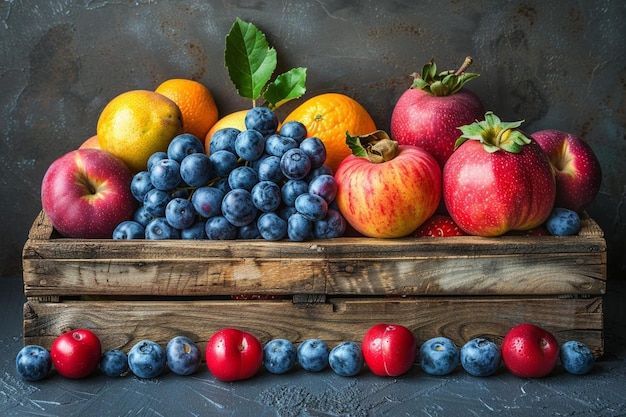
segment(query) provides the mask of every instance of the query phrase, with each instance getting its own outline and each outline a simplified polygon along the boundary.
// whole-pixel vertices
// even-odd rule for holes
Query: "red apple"
[[[602,172],[600,164],[593,150],[583,139],[570,133],[556,130],[543,130],[531,135],[548,156],[555,170],[556,182],[556,197],[555,206],[570,209],[581,213],[594,199],[599,191],[602,180]]]
[[[528,230],[538,227],[546,221],[552,210],[556,193],[556,184],[554,174],[548,158],[541,148],[521,131],[517,130],[521,122],[502,122],[494,113],[488,112],[484,121],[461,127],[463,135],[457,143],[458,147],[446,164],[443,171],[443,192],[445,204],[450,215],[456,224],[468,234],[482,236],[498,236],[513,230]]]
[[[395,238],[408,235],[433,215],[439,204],[441,196],[441,172],[436,160],[422,148],[411,146],[398,146],[397,142],[386,139],[391,145],[394,156],[377,164],[366,157],[350,155],[344,159],[337,169],[335,176],[338,187],[336,202],[345,219],[357,232],[368,237]]]
[[[548,331],[535,325],[526,323],[515,326],[506,334],[502,344],[501,352],[503,361],[508,369],[516,376],[528,378],[537,378],[546,376],[555,368],[559,354],[559,346],[557,341],[553,335]]]
[[[463,66],[456,71],[444,71],[438,74],[436,64],[432,60],[424,66],[421,75],[414,74],[415,80],[412,86],[401,95],[394,108],[391,119],[391,136],[401,144],[419,146],[434,156],[442,169],[454,150],[454,145],[460,134],[458,127],[471,123],[482,118],[485,112],[483,105],[479,98],[472,92],[462,87],[466,82],[478,76],[478,74],[464,72],[471,62],[471,58],[467,58]]]
[[[111,238],[113,231],[118,224],[132,217],[136,204],[130,190],[132,174],[124,163],[109,152],[96,149],[78,149],[65,154],[52,163],[45,174],[42,183],[41,195],[43,210],[57,231],[66,237],[81,238]]]

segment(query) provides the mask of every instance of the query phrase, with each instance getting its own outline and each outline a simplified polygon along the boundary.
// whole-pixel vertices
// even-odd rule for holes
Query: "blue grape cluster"
[[[245,130],[226,128],[214,133],[207,153],[200,139],[190,134],[177,135],[171,142],[166,152],[157,152],[149,158],[146,170],[136,173],[131,184],[131,192],[140,204],[132,219],[120,223],[113,233],[113,239],[209,239],[216,240],[239,239],[263,239],[271,241],[286,239],[298,241],[339,237],[345,232],[346,222],[334,202],[338,188],[331,169],[325,165],[326,150],[322,141],[315,137],[308,137],[306,128],[301,122],[289,121],[280,127],[275,113],[266,107],[255,107],[245,115]]]

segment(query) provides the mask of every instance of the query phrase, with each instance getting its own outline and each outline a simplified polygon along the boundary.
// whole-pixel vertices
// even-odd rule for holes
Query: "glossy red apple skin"
[[[546,155],[536,143],[525,145],[520,153],[516,154],[500,150],[489,154],[478,141],[468,140],[459,147],[449,159],[443,170],[443,194],[446,207],[454,222],[468,234],[479,236],[498,236],[513,230],[528,230],[538,227],[546,221],[553,209],[556,191],[556,183],[552,168]]]
[[[55,229],[65,237],[80,238],[111,238],[113,230],[121,222],[131,218],[136,206],[134,199],[130,191],[131,173],[124,163],[110,153],[99,149],[77,149],[60,157],[51,164],[44,176],[42,183],[41,197],[43,210],[50,220]]]
[[[484,107],[478,96],[468,89],[464,88],[449,96],[434,96],[422,90],[410,88],[403,93],[398,100],[392,112],[390,134],[399,144],[418,146],[423,148],[433,156],[442,168],[454,150],[455,141],[462,135],[458,127],[472,123],[483,118],[485,113]]]
[[[600,163],[592,148],[581,138],[573,134],[557,130],[542,130],[531,135],[548,156],[555,170],[557,190],[555,206],[581,212],[590,205],[599,192],[602,180],[602,172]]]
[[[546,376],[552,372],[556,365],[559,354],[559,345],[555,337],[548,331],[538,326],[529,323],[525,323],[513,327],[505,336],[503,340],[501,352],[503,361],[510,372],[517,376],[527,378],[540,378]]]

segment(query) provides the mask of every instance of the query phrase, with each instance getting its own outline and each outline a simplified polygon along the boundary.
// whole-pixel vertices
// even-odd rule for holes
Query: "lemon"
[[[166,151],[169,144],[174,137],[182,132],[182,117],[180,109],[172,100],[156,92],[145,90],[131,90],[114,97],[105,107],[99,117],[97,124],[97,134],[100,147],[118,157],[135,173],[146,169],[148,158],[155,152]]]

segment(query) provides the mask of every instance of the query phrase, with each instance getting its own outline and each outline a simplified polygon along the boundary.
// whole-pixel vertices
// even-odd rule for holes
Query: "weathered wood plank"
[[[477,257],[453,255],[438,258],[410,255],[399,258],[377,258],[367,257],[350,259],[320,258],[223,258],[210,261],[193,257],[155,260],[147,259],[33,259],[24,261],[25,292],[27,296],[101,294],[192,295],[227,295],[239,293],[304,294],[313,293],[355,295],[363,294],[374,295],[394,294],[426,295],[603,294],[605,290],[606,262],[605,253],[555,253],[550,256],[537,254],[517,255],[488,255]]]
[[[360,341],[367,330],[376,323],[387,322],[402,324],[411,329],[420,343],[431,337],[440,335],[449,337],[459,345],[474,337],[482,336],[491,338],[499,344],[506,333],[512,326],[525,322],[533,322],[553,332],[559,341],[579,340],[589,345],[598,357],[604,352],[602,297],[583,299],[471,297],[382,298],[334,298],[325,303],[295,304],[289,301],[228,301],[210,300],[188,301],[66,301],[58,303],[44,303],[31,299],[24,306],[24,343],[49,347],[56,336],[67,330],[82,327],[91,329],[101,337],[104,349],[118,348],[127,351],[139,340],[149,339],[164,345],[175,335],[186,335],[204,348],[209,337],[216,331],[225,327],[238,327],[251,332],[264,342],[277,337],[284,337],[296,343],[309,338],[319,338],[332,345],[348,340]]]

